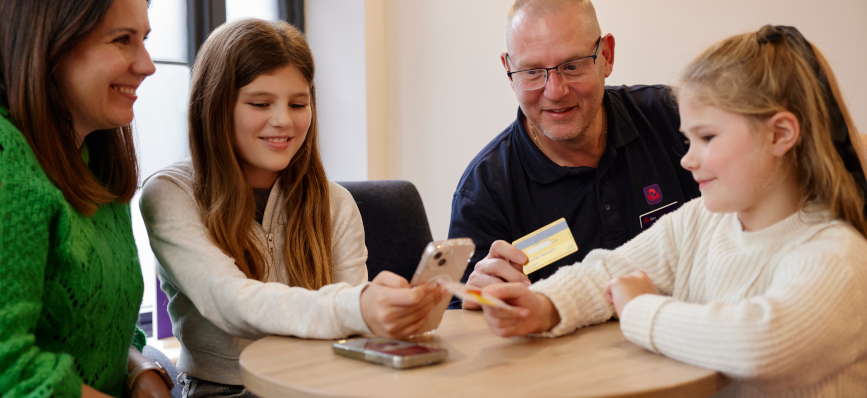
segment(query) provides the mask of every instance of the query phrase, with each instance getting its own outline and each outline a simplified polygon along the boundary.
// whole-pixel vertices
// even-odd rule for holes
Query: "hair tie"
[[[766,43],[779,41],[782,37],[782,34],[774,27],[770,25],[766,25],[757,32],[757,40],[759,44],[764,44]]]
[[[808,62],[812,67],[819,84],[822,89],[827,109],[830,125],[828,126],[834,146],[842,160],[845,167],[852,176],[865,197],[865,214],[867,214],[867,178],[863,170],[854,145],[861,145],[861,142],[853,143],[849,134],[849,130],[837,101],[833,94],[830,84],[818,61],[812,46],[796,28],[788,26],[776,26],[766,25],[757,32],[757,39],[760,44],[777,41],[785,35],[792,44],[798,43],[800,47],[804,48],[805,56]]]

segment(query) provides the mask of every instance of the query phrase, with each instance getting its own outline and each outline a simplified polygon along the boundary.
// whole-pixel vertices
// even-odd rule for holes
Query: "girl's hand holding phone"
[[[514,308],[500,308],[483,305],[484,317],[492,333],[502,337],[520,336],[548,331],[560,322],[560,316],[556,308],[546,296],[532,291],[523,283],[507,283],[491,285],[485,288],[484,292],[505,302]]]
[[[618,319],[619,319],[624,308],[631,300],[643,294],[658,294],[658,289],[644,271],[639,270],[626,275],[617,277],[611,280],[606,286],[603,292],[604,297],[610,304],[614,305]]]
[[[409,283],[404,278],[388,271],[383,271],[375,277],[371,284],[361,293],[361,310],[363,318],[373,334],[377,336],[401,339],[416,333],[426,324],[430,310],[448,294],[446,290],[434,282],[414,287],[410,287]]]

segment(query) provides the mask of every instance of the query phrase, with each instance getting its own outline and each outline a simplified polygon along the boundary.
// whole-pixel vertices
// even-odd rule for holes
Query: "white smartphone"
[[[403,369],[433,364],[444,361],[447,356],[447,350],[442,348],[385,338],[359,338],[348,340],[340,340],[332,345],[335,354],[355,359],[363,360],[399,369]]]
[[[460,281],[468,264],[474,252],[475,246],[470,238],[458,238],[441,241],[435,241],[428,244],[423,253],[419,264],[410,282],[411,286],[417,286],[441,278],[454,281]],[[443,298],[430,312],[427,323],[416,335],[433,331],[438,327],[443,315],[449,304],[451,295]]]

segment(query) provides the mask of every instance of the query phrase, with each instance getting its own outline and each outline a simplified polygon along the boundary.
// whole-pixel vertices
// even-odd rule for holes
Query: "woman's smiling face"
[[[75,129],[80,141],[88,134],[94,131],[114,128],[130,124],[133,119],[133,105],[136,100],[136,90],[144,79],[155,72],[155,67],[144,45],[144,40],[150,31],[146,0],[115,0],[97,26],[59,63],[59,82],[64,100],[71,112]]]
[[[239,89],[234,109],[234,140],[235,148],[240,157],[241,166],[250,185],[254,188],[268,188],[272,186],[280,171],[286,168],[303,143],[312,122],[312,115],[310,85],[295,66],[287,66],[272,72],[257,76],[253,81]]]

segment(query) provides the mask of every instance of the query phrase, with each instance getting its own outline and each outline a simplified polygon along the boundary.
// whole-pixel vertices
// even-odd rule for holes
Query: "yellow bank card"
[[[561,218],[513,242],[513,245],[524,252],[528,257],[528,263],[523,265],[523,271],[527,275],[552,263],[578,250],[572,234],[566,223],[565,218]]]

